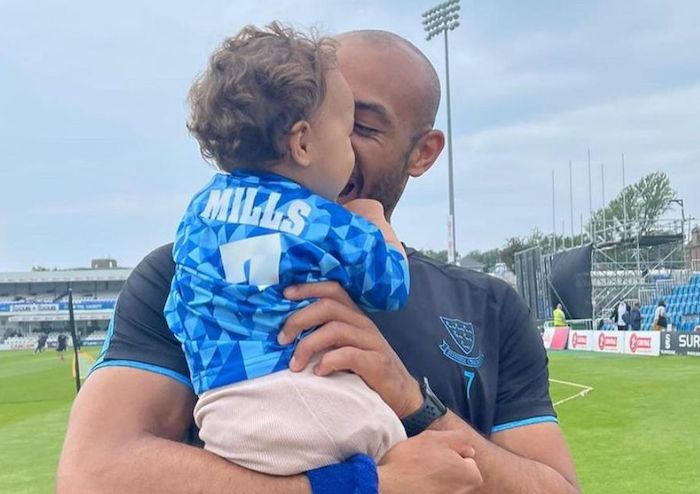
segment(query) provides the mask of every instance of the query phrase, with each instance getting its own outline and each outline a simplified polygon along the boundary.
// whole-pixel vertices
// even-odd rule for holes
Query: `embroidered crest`
[[[439,317],[454,342],[462,353],[455,351],[445,339],[439,346],[445,356],[461,365],[467,367],[478,368],[483,364],[484,356],[480,351],[474,356],[475,351],[476,339],[473,324],[455,319],[451,319],[444,317]]]
[[[475,351],[476,341],[476,337],[473,325],[470,323],[455,319],[451,319],[444,317],[440,318],[448,333],[461,352],[461,353],[452,348],[445,338],[439,346],[439,348],[446,357],[463,366],[475,369],[481,367],[485,358],[481,352]],[[465,384],[468,400],[470,397],[471,389],[476,377],[476,372],[467,370],[464,370]]]

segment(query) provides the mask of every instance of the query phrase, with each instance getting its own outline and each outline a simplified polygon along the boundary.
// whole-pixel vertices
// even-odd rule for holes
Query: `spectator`
[[[653,327],[654,331],[665,331],[668,325],[666,313],[666,308],[664,300],[660,300],[654,314]]]
[[[629,322],[631,330],[636,331],[641,331],[641,324],[642,318],[640,309],[640,305],[639,301],[635,301],[629,315]]]
[[[38,338],[36,347],[34,353],[41,353],[44,351],[46,344],[48,336],[44,333],[42,333]]]
[[[562,304],[559,302],[553,312],[554,327],[567,327],[567,322],[565,314],[562,308]]]
[[[616,326],[619,331],[625,331],[628,329],[629,315],[630,309],[628,304],[624,301],[620,301],[618,305],[613,311],[611,315],[611,319]]]
[[[61,360],[64,360],[64,354],[67,347],[67,337],[63,334],[59,334],[58,338],[57,339],[57,346],[56,350],[58,353]]]

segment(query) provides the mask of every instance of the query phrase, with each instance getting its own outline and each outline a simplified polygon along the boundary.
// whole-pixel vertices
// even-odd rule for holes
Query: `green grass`
[[[34,355],[32,351],[0,352],[0,493],[51,493],[54,488],[54,474],[65,433],[70,405],[75,395],[75,381],[72,375],[72,356],[67,351],[65,360],[61,361],[55,351],[49,350],[41,354]],[[98,350],[88,350],[95,355]]]
[[[551,352],[550,357],[550,375],[554,379],[582,384],[595,388],[587,396],[566,402],[556,409],[573,454],[582,488],[586,494],[641,494],[662,492],[666,494],[699,492],[700,478],[700,357],[651,358],[568,352]],[[38,356],[29,352],[0,352],[0,493],[48,493],[53,491],[55,471],[65,430],[70,404],[75,394],[69,358],[61,362],[52,350]],[[577,393],[578,388],[552,383],[551,392],[555,402]]]
[[[569,443],[584,493],[644,494],[649,493],[683,493],[700,492],[700,362],[700,357],[664,357],[660,358],[571,352],[550,352],[550,375],[554,379],[583,384],[595,388],[587,396],[564,403],[557,408],[561,425]],[[578,392],[575,388],[552,383],[551,391],[554,402]]]

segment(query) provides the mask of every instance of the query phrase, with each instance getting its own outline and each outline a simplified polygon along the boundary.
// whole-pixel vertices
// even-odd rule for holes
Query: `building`
[[[464,268],[476,271],[483,272],[485,268],[484,264],[470,257],[462,257],[459,261],[459,265]]]
[[[10,272],[0,273],[0,338],[13,335],[32,336],[38,332],[53,333],[68,331],[69,314],[67,293],[70,287],[73,293],[74,311],[77,331],[82,336],[105,331],[114,309],[119,292],[132,269],[111,267],[104,269],[47,270],[24,272]],[[116,261],[110,260],[109,265],[116,266]]]

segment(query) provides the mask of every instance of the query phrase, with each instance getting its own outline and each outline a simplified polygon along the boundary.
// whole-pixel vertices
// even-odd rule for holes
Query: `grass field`
[[[557,408],[561,423],[571,447],[584,492],[594,494],[641,494],[662,492],[666,494],[700,492],[700,359],[692,357],[647,358],[581,353],[562,352],[550,354],[550,370],[552,379],[582,384],[594,388],[588,395],[565,402]],[[60,361],[52,350],[36,356],[30,352],[0,352],[0,493],[47,493],[53,491],[53,479],[74,389],[70,360]],[[554,402],[576,394],[580,390],[572,386],[553,383],[551,389]]]

